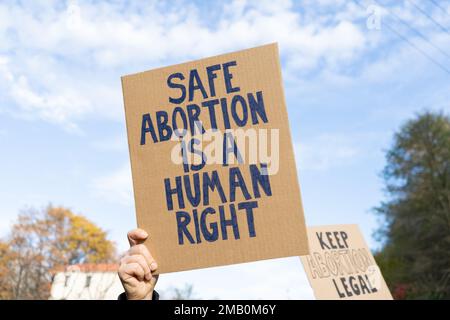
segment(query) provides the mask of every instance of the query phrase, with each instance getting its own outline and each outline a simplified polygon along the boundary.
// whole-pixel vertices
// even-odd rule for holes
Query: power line
[[[383,22],[384,27],[385,26],[392,32],[405,41],[412,47],[433,63],[444,71],[450,74],[450,70],[432,57],[423,50],[417,46],[408,39],[402,35],[393,28],[389,26],[390,25],[385,22]],[[365,10],[366,8],[360,4],[357,0],[352,0],[360,7]]]
[[[440,52],[448,58],[450,59],[450,55],[427,39],[425,35],[424,35],[419,31],[410,25],[398,16],[393,10],[389,10],[389,13],[393,15],[398,20],[403,24],[413,31],[434,48],[438,51]],[[377,0],[373,0],[379,5],[380,5]]]
[[[448,12],[436,2],[434,0],[430,0],[430,2],[431,2],[437,7],[443,11],[444,13],[448,14]]]
[[[449,32],[443,25],[438,22],[424,10],[422,9],[418,6],[411,0],[408,0],[413,6],[423,14],[436,25],[444,31],[444,32],[449,33]]]
[[[431,56],[423,50],[417,46],[408,39],[402,35],[394,29],[387,24],[385,22],[384,24],[390,31],[394,33],[405,41],[421,53],[430,60],[449,74],[450,74],[450,70],[445,66],[436,60]]]

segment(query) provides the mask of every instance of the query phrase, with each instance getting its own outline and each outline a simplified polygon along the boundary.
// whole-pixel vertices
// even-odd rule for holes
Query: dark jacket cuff
[[[125,292],[121,293],[118,297],[118,300],[128,300]],[[154,290],[152,296],[152,300],[159,300],[159,295],[156,290]]]

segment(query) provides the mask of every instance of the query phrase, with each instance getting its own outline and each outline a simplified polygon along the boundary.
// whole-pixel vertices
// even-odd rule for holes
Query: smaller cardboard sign
[[[333,225],[327,226],[309,227],[307,232],[310,250],[310,255],[300,256],[301,260],[316,298],[320,300],[342,300],[346,299],[361,300],[391,300],[392,296],[376,263],[357,225]]]

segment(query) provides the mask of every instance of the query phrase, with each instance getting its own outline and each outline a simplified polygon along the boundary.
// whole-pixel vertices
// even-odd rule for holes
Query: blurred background
[[[400,299],[428,298],[437,300],[450,297],[450,0],[416,0],[190,1],[21,1],[5,0],[0,4],[0,299],[113,299],[122,290],[115,274],[117,257],[127,249],[126,232],[136,226],[120,79],[122,75],[274,42],[279,44],[286,98],[307,224],[314,225],[357,223],[375,255],[394,297]],[[162,275],[157,286],[163,298],[272,299],[314,299],[298,256],[246,264]]]

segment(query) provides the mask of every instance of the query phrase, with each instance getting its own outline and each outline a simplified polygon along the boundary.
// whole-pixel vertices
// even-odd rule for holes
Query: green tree
[[[43,210],[28,209],[19,214],[18,218],[6,240],[0,243],[0,296],[5,299],[48,299],[52,277],[52,271],[59,267],[81,263],[88,263],[111,262],[116,260],[116,251],[114,243],[107,239],[107,233],[83,216],[74,214],[67,208],[49,206]]]
[[[424,112],[406,123],[394,137],[394,143],[386,155],[387,161],[383,174],[388,196],[388,200],[375,209],[384,219],[385,223],[378,233],[384,244],[382,249],[376,254],[376,258],[393,293],[398,298],[450,299],[450,118],[442,113]]]

